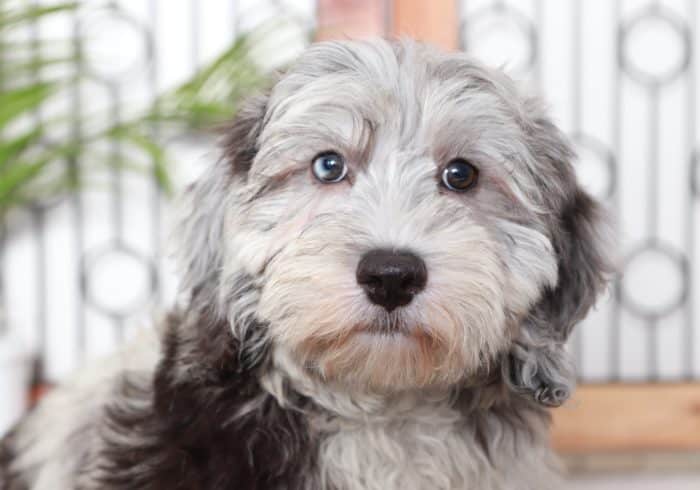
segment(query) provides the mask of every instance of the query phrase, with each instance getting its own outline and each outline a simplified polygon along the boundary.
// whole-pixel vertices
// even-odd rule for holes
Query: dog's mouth
[[[428,330],[423,326],[398,320],[385,320],[360,324],[353,328],[350,337],[355,337],[359,339],[364,339],[368,342],[373,343],[379,342],[384,343],[391,343],[395,342],[405,346],[417,344],[419,345],[428,344],[433,344]]]
[[[457,332],[452,330],[440,330],[436,325],[426,324],[421,314],[414,309],[400,309],[392,312],[374,311],[361,319],[342,328],[333,323],[333,328],[306,336],[294,349],[295,354],[300,362],[314,372],[320,373],[323,378],[385,390],[450,383],[462,376],[464,360],[458,347],[463,344],[449,334]]]
[[[369,320],[357,324],[351,329],[353,333],[369,335],[392,336],[410,336],[416,330],[421,328],[413,323],[416,323],[408,320],[400,311],[395,311],[390,313],[379,314]]]
[[[356,326],[353,330],[355,333],[373,335],[389,336],[400,335],[407,335],[410,329],[407,328],[402,322],[396,321],[377,321],[379,322],[365,323]]]

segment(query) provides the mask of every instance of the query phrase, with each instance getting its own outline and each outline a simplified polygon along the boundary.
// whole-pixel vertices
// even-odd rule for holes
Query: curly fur
[[[161,325],[111,360],[48,395],[0,445],[0,489],[111,489],[416,490],[420,489],[539,490],[560,488],[555,459],[547,446],[548,407],[562,404],[573,390],[573,374],[564,343],[605,285],[608,272],[602,210],[576,183],[569,143],[548,119],[539,99],[521,93],[509,78],[461,54],[444,54],[413,42],[345,42],[315,44],[264,94],[247,101],[226,133],[223,157],[187,192],[186,211],[178,235],[184,301]],[[364,253],[375,248],[405,249],[424,259],[428,272],[427,286],[410,304],[389,312],[369,302],[355,280],[355,267]],[[479,167],[479,183],[473,191],[455,195],[440,186],[441,169],[457,156]],[[350,167],[346,181],[324,186],[308,170],[315,154],[328,150],[341,151]]]

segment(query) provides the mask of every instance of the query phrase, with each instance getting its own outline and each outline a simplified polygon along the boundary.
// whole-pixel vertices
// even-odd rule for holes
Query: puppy
[[[555,460],[548,446],[548,407],[560,405],[572,390],[573,374],[563,345],[575,324],[583,318],[605,285],[608,274],[600,208],[576,183],[569,143],[548,118],[539,99],[521,94],[505,74],[482,66],[464,54],[442,53],[411,41],[325,42],[311,47],[266,94],[247,100],[227,132],[222,158],[188,191],[189,210],[179,231],[184,300],[158,330],[147,334],[119,355],[53,392],[5,439],[0,454],[0,487],[5,490],[116,489],[317,490],[560,489]]]

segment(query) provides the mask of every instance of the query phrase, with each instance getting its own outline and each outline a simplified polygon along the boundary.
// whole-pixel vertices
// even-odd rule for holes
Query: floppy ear
[[[545,193],[550,193],[548,205],[556,210],[549,224],[550,237],[558,262],[558,280],[555,287],[545,289],[541,298],[523,321],[507,362],[503,364],[507,382],[516,391],[533,396],[536,401],[547,406],[559,406],[569,397],[575,381],[574,370],[564,345],[575,324],[584,318],[606,285],[612,269],[607,258],[610,253],[606,243],[608,224],[601,206],[576,183],[574,170],[568,160],[573,154],[566,140],[549,121],[542,120],[536,125],[540,157],[549,166],[554,166],[556,176],[545,185]],[[551,170],[543,175],[553,176]]]
[[[267,103],[267,96],[259,95],[247,99],[239,109],[231,124],[223,129],[223,156],[209,168],[205,170],[200,178],[187,189],[184,200],[185,211],[178,230],[178,259],[181,275],[183,290],[195,294],[204,289],[215,288],[218,283],[223,261],[222,253],[224,248],[223,243],[224,222],[228,199],[233,199],[233,188],[236,184],[245,182],[249,170],[258,150],[258,141],[263,125]]]

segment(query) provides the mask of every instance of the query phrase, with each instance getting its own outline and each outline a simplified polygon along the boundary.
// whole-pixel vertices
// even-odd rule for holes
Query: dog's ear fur
[[[520,330],[508,359],[503,365],[507,373],[507,381],[514,390],[533,396],[537,402],[547,406],[559,406],[570,396],[574,383],[574,370],[564,345],[575,324],[584,318],[606,285],[612,269],[607,258],[611,250],[607,247],[608,223],[600,205],[577,184],[574,170],[570,162],[574,155],[566,139],[552,123],[544,117],[534,123],[532,135],[537,140],[533,146],[539,162],[548,168],[541,173],[548,182],[542,184],[548,201],[546,205],[555,211],[550,219],[550,237],[558,260],[558,280],[555,288],[547,288],[539,301],[531,310],[520,326]]]
[[[222,141],[223,157],[203,173],[201,177],[187,189],[183,201],[185,209],[178,231],[178,259],[181,272],[183,289],[191,294],[217,286],[223,262],[222,252],[225,214],[228,200],[234,195],[233,187],[238,183],[244,183],[258,150],[258,140],[263,127],[267,104],[267,95],[257,95],[249,98],[242,103],[231,124],[222,129],[223,135]]]
[[[222,144],[224,152],[224,160],[235,175],[245,179],[258,151],[258,139],[262,130],[268,102],[268,94],[262,94],[248,98],[239,109],[232,123],[224,129],[224,136]]]

